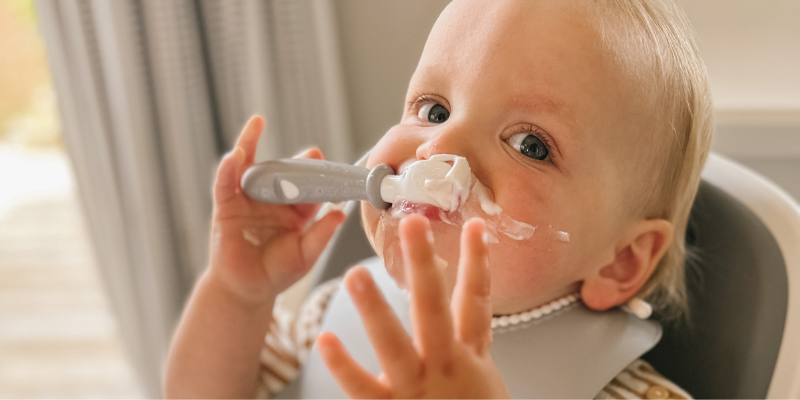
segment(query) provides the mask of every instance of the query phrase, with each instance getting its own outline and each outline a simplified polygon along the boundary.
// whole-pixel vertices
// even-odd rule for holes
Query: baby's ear
[[[673,227],[671,223],[663,219],[641,220],[633,224],[616,247],[614,256],[611,262],[590,272],[591,275],[584,280],[581,290],[581,296],[584,303],[590,308],[597,310],[605,310],[624,303],[628,300],[645,284],[660,260],[671,244],[673,231]]]

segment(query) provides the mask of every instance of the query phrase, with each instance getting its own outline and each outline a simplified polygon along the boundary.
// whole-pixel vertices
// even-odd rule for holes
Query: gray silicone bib
[[[603,312],[594,312],[579,302],[540,319],[494,330],[491,354],[504,379],[512,398],[592,398],[623,369],[653,347],[661,338],[661,326],[654,321],[642,320],[616,309]],[[381,369],[359,316],[346,290],[340,289],[331,300],[322,323],[322,331],[334,332],[342,341],[353,357],[365,368],[377,376],[381,374]],[[342,398],[346,397],[324,364],[315,345],[306,363],[297,379],[277,396],[281,398]],[[400,318],[406,330],[411,333],[408,295],[398,288],[377,257],[361,263],[369,269],[388,302]]]

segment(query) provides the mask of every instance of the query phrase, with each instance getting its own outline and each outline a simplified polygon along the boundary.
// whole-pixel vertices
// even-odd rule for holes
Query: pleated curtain
[[[36,6],[58,97],[64,135],[94,246],[98,265],[129,354],[148,396],[159,397],[166,350],[178,316],[195,279],[206,266],[213,175],[220,156],[229,150],[244,122],[255,112],[265,116],[269,123],[256,155],[259,160],[288,156],[311,144],[319,145],[329,159],[353,162],[337,37],[336,21],[330,0],[113,0],[36,0]]]

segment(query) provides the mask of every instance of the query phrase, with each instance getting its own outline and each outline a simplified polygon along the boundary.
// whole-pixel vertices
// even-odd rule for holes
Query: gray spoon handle
[[[384,176],[395,173],[387,165],[379,165],[372,170],[348,164],[314,159],[279,159],[281,160],[267,161],[251,166],[242,177],[241,187],[250,198],[261,202],[279,204],[299,204],[329,202],[339,202],[353,200],[368,200],[377,208],[386,209],[389,205],[380,198],[380,184]]]

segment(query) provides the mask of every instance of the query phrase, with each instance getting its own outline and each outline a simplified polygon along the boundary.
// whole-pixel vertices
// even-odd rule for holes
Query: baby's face
[[[498,1],[456,1],[443,12],[432,31],[409,86],[402,121],[390,129],[371,151],[367,167],[386,163],[399,173],[408,163],[438,154],[452,154],[466,157],[475,176],[488,190],[505,215],[537,228],[529,239],[517,240],[497,234],[498,243],[489,245],[493,305],[495,314],[522,311],[578,289],[589,272],[610,261],[627,215],[622,208],[624,185],[631,180],[623,166],[631,146],[626,141],[636,101],[624,91],[625,83],[581,13],[570,2]],[[402,281],[400,246],[396,236],[397,222],[390,210],[380,211],[365,203],[361,206],[366,231],[377,253],[383,257],[392,276]],[[437,253],[449,264],[445,271],[449,291],[454,287],[458,260],[460,227],[432,220]]]

